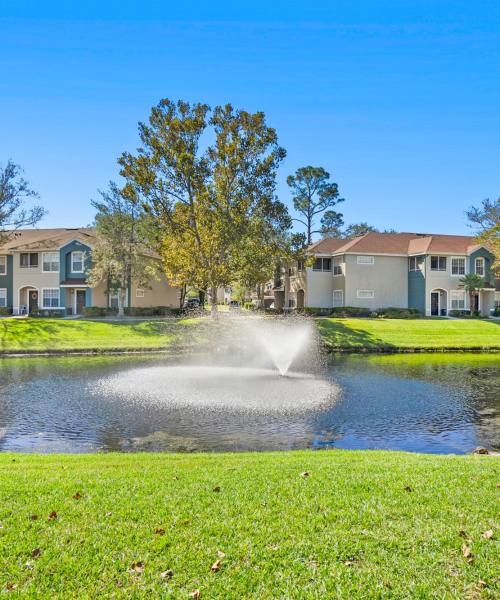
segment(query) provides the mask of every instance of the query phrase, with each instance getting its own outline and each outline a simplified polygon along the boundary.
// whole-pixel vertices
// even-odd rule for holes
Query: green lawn
[[[254,454],[194,455],[143,454],[73,455],[0,455],[0,595],[10,588],[13,597],[62,598],[187,598],[194,589],[200,590],[200,598],[240,599],[245,598],[498,598],[499,548],[498,498],[500,477],[498,458],[485,456],[436,456],[383,452],[353,452],[336,450]],[[222,561],[216,573],[210,569],[217,560]]]
[[[316,321],[324,342],[326,346],[332,349],[348,349],[365,348],[369,349],[414,348],[491,348],[500,349],[500,322],[487,320],[473,320],[419,319],[412,320],[396,319],[385,319],[353,318],[349,319],[327,318],[318,318]]]
[[[194,344],[205,338],[202,332],[224,324],[214,324],[209,318],[203,319],[192,318],[145,321],[109,321],[38,319],[0,319],[0,352],[31,351],[47,351],[136,349],[165,349]],[[316,322],[325,344],[332,349],[353,349],[360,348],[373,349],[416,348],[500,348],[500,322],[480,320],[452,320],[430,319],[405,320],[397,319],[353,319],[317,318]],[[219,335],[216,330],[210,336]]]
[[[184,344],[192,340],[193,329],[197,324],[197,319],[176,319],[145,321],[108,321],[41,319],[0,319],[0,351],[86,350],[91,349],[109,350],[118,349],[166,349],[178,343]]]

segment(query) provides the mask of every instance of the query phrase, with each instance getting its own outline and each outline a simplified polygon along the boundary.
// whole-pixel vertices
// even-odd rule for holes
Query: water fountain
[[[109,396],[133,402],[205,409],[223,409],[266,412],[301,412],[315,410],[321,405],[331,404],[338,393],[334,383],[320,372],[320,354],[314,327],[306,318],[290,317],[277,318],[228,314],[213,324],[207,322],[212,351],[182,357],[174,364],[138,368],[104,378],[97,383],[100,393],[104,392]]]

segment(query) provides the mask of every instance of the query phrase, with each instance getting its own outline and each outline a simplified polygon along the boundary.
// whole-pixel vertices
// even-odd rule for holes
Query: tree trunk
[[[179,307],[181,310],[184,306],[184,304],[186,296],[186,284],[185,284],[181,286],[179,296]]]
[[[217,288],[218,287],[212,286],[210,290],[211,310],[211,316],[216,319],[218,317],[217,302]]]
[[[203,307],[205,303],[205,298],[206,294],[205,290],[201,290],[200,288],[198,295],[199,293],[199,299],[201,307]]]
[[[126,292],[127,291],[122,288],[121,287],[118,291],[118,317],[122,319],[125,315],[124,314],[124,308]]]

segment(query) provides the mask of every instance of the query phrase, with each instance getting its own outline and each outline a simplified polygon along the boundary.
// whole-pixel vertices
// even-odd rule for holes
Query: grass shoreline
[[[197,588],[202,598],[417,598],[495,597],[498,592],[498,517],[497,506],[499,463],[494,457],[420,455],[400,452],[327,450],[262,453],[191,454],[102,454],[62,455],[0,454],[0,593],[11,590],[14,597],[142,598],[159,597],[187,598]]]

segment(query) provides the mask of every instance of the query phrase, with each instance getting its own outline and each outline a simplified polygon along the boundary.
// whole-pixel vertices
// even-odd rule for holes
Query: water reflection
[[[331,397],[329,402],[311,403],[309,410],[246,410],[237,403],[225,402],[223,406],[212,406],[209,402],[197,407],[181,403],[144,402],[135,380],[131,394],[112,395],[101,382],[134,374],[147,379],[147,368],[167,365],[167,358],[157,356],[29,358],[0,360],[0,450],[50,452],[85,452],[99,450],[147,450],[192,451],[288,449],[312,447],[379,448],[442,453],[465,453],[480,445],[500,450],[500,356],[461,354],[457,355],[359,356],[333,358],[328,375],[340,389],[340,394]],[[170,387],[166,377],[165,390]]]

